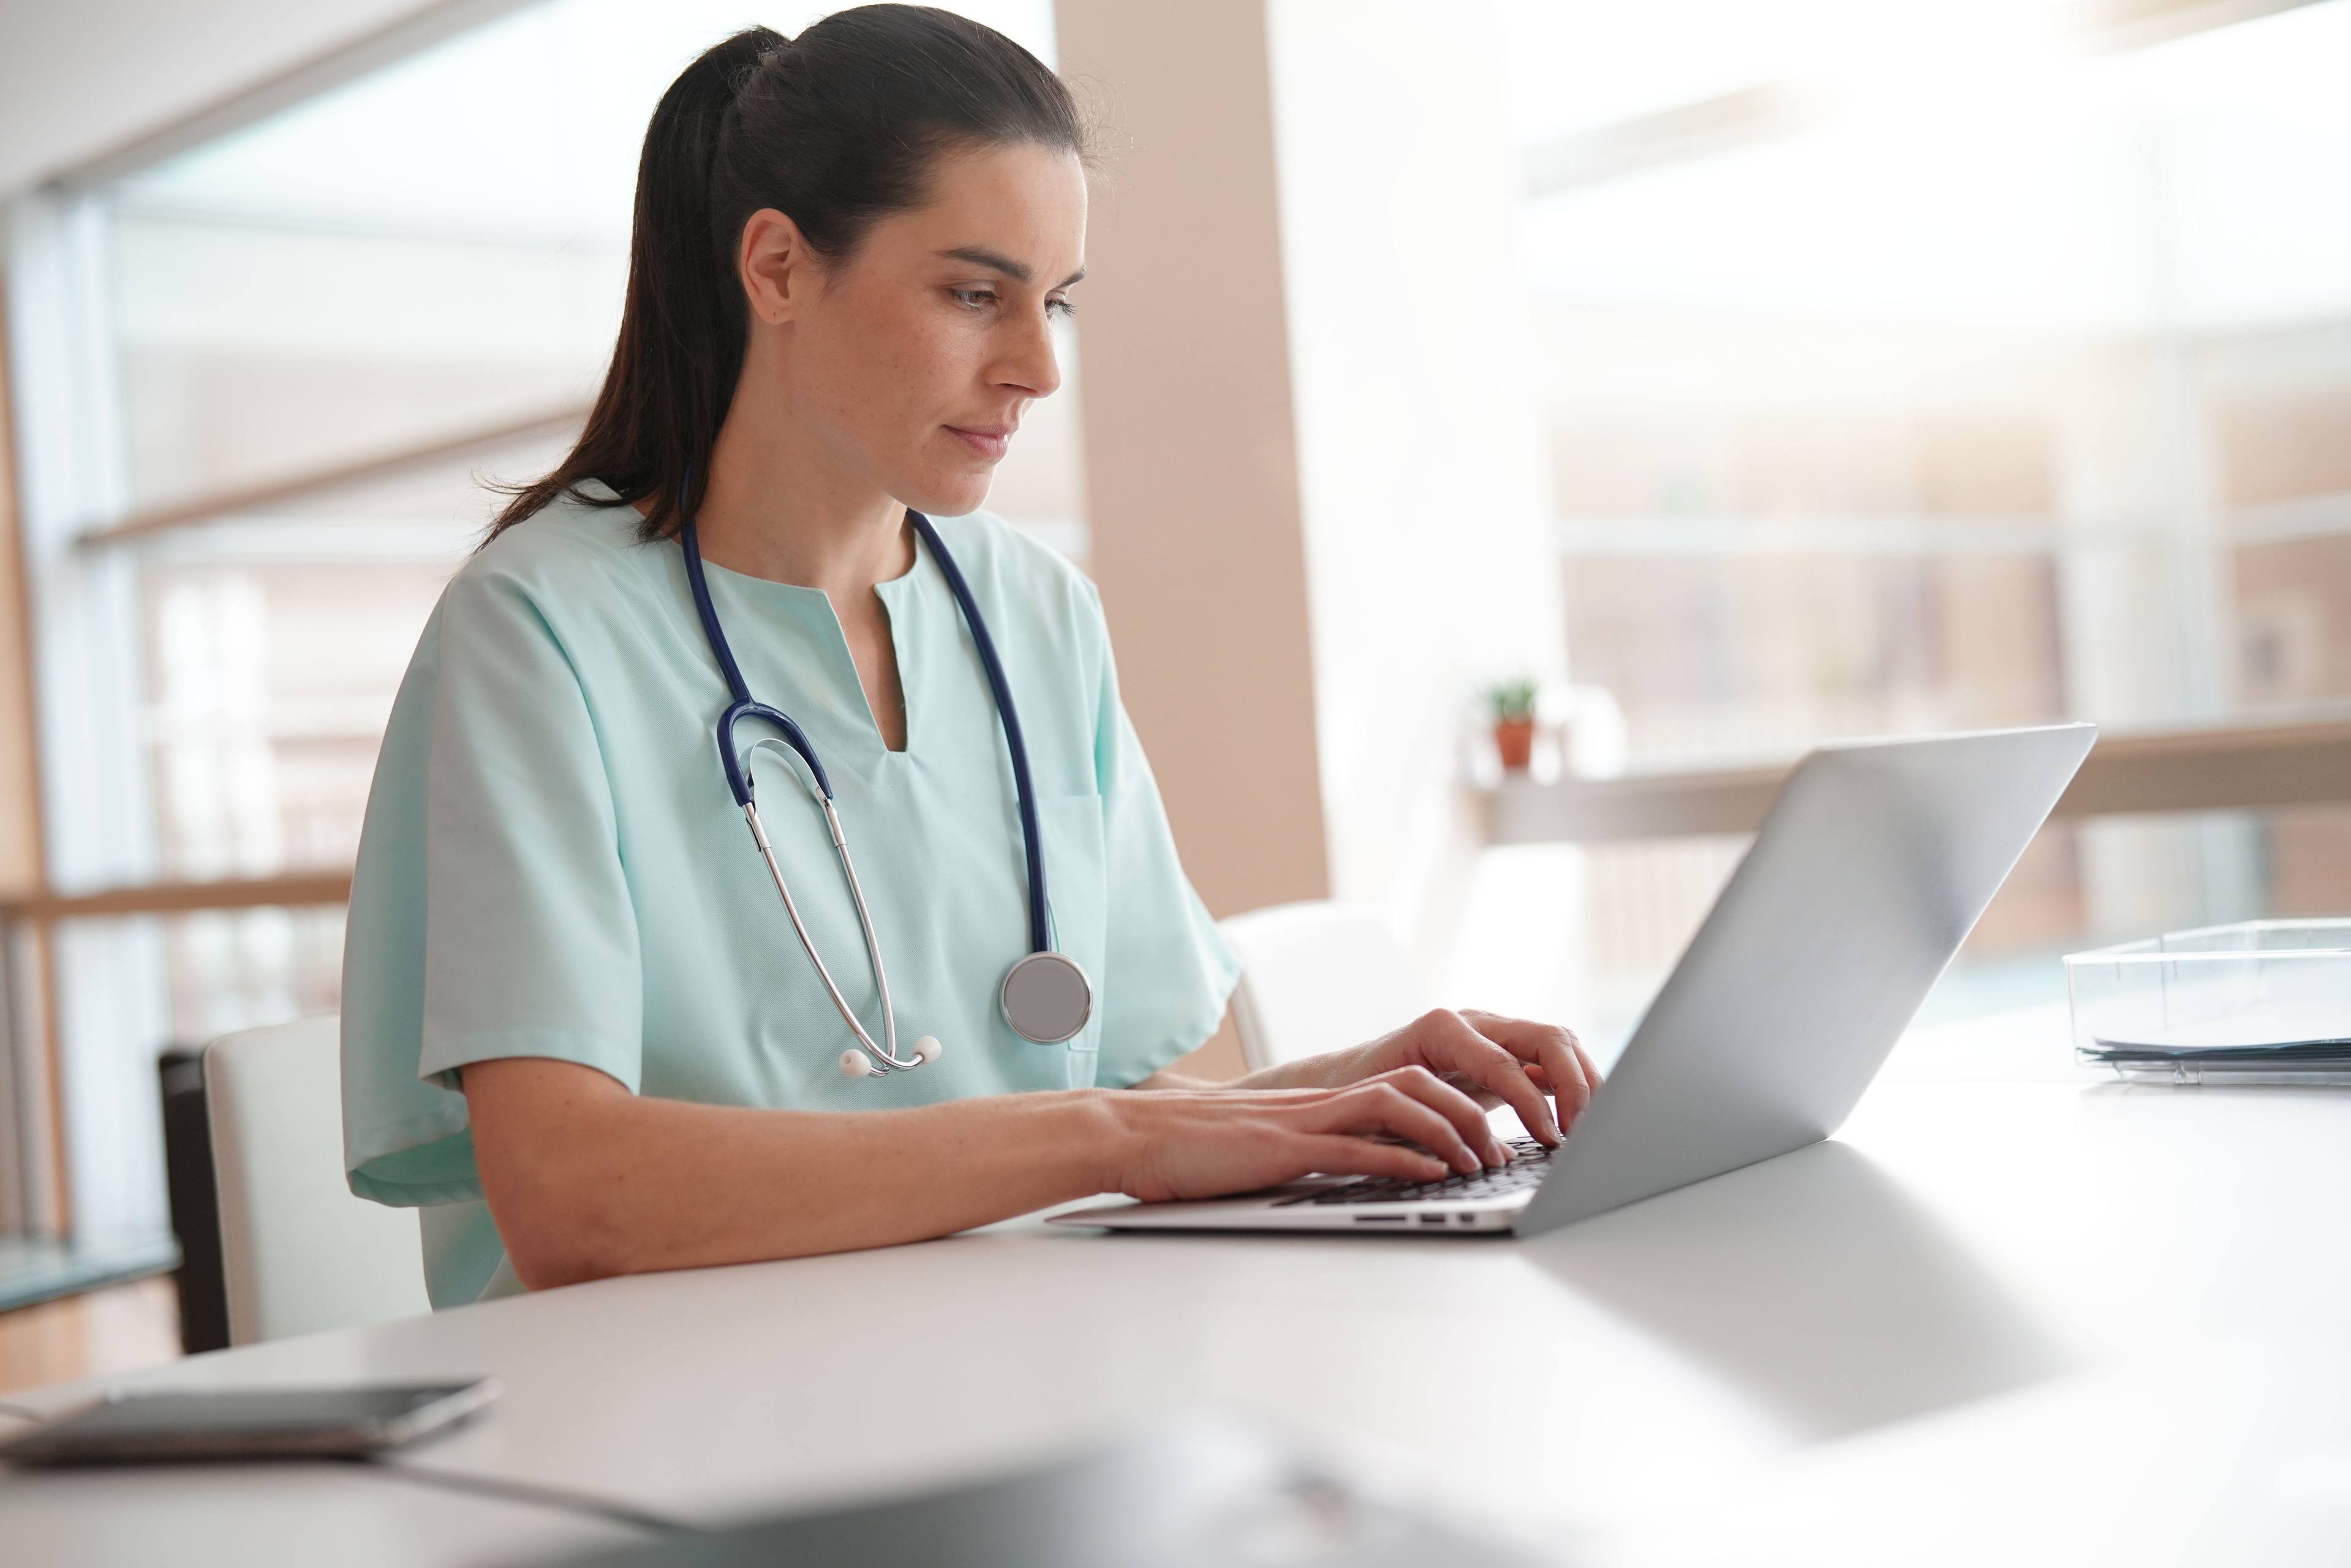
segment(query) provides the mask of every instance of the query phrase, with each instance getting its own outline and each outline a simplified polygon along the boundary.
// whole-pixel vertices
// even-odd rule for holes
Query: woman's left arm
[[[1588,1104],[1601,1079],[1580,1041],[1566,1029],[1473,1009],[1439,1009],[1423,1014],[1395,1030],[1359,1046],[1270,1067],[1223,1085],[1162,1071],[1136,1082],[1134,1089],[1258,1089],[1336,1087],[1401,1068],[1420,1067],[1453,1084],[1487,1108],[1508,1103],[1536,1139],[1555,1145]]]

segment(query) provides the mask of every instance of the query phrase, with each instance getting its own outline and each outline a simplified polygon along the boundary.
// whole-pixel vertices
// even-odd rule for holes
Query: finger
[[[1408,1094],[1384,1074],[1335,1093],[1311,1124],[1322,1131],[1353,1134],[1377,1128],[1405,1135],[1448,1162],[1454,1168],[1469,1175],[1483,1168],[1483,1161],[1466,1141],[1456,1124],[1437,1110]]]
[[[1583,1070],[1587,1082],[1594,1092],[1601,1086],[1603,1079],[1589,1052],[1578,1038],[1574,1037],[1571,1030],[1571,1039],[1574,1055]]]
[[[1494,1135],[1484,1107],[1461,1088],[1423,1065],[1413,1065],[1378,1075],[1374,1081],[1390,1081],[1412,1097],[1448,1118],[1485,1165],[1499,1166],[1509,1162],[1508,1152]]]
[[[1459,1090],[1482,1109],[1489,1111],[1507,1103],[1502,1097],[1472,1080],[1465,1073],[1456,1071],[1439,1071],[1438,1076],[1445,1082]]]
[[[1571,1129],[1591,1102],[1593,1085],[1570,1030],[1531,1024],[1539,1054],[1551,1085],[1557,1118],[1562,1133]]]
[[[1510,1105],[1531,1134],[1556,1143],[1559,1130],[1541,1088],[1531,1080],[1527,1064],[1515,1053],[1479,1030],[1466,1015],[1445,1013],[1431,1020],[1433,1027],[1426,1050],[1446,1066],[1461,1072]],[[1484,1136],[1498,1151],[1502,1147],[1487,1126]]]
[[[1592,1083],[1572,1032],[1564,1029],[1480,1011],[1465,1010],[1463,1016],[1481,1032],[1521,1058],[1539,1062],[1548,1082],[1555,1108],[1553,1143],[1569,1129],[1591,1100]]]
[[[1373,1094],[1377,1113],[1390,1130],[1405,1133],[1464,1174],[1475,1174],[1486,1167],[1486,1155],[1472,1139],[1482,1134],[1482,1115],[1465,1096],[1421,1068],[1387,1075],[1357,1086],[1354,1092]],[[1454,1108],[1467,1105],[1473,1127],[1465,1129]]]
[[[1442,1161],[1420,1150],[1402,1145],[1378,1143],[1340,1134],[1309,1134],[1299,1138],[1310,1172],[1345,1176],[1390,1176],[1411,1182],[1440,1180],[1449,1174]]]
[[[1546,1055],[1543,1036],[1563,1034],[1548,1027],[1475,1009],[1463,1009],[1459,1015],[1465,1026],[1511,1060],[1517,1078],[1526,1085],[1528,1092],[1512,1096],[1510,1103],[1531,1136],[1555,1145],[1563,1138],[1564,1117],[1552,1106],[1561,1058]]]
[[[1581,1056],[1574,1051],[1573,1038],[1562,1030],[1558,1040],[1545,1040],[1541,1044],[1547,1072],[1553,1083],[1553,1101],[1562,1131],[1571,1129],[1591,1102],[1593,1088]]]
[[[1554,1101],[1559,1103],[1562,1125],[1570,1128],[1590,1105],[1598,1083],[1598,1078],[1581,1045],[1572,1031],[1562,1029],[1560,1044],[1563,1066],[1573,1076],[1573,1084],[1561,1081],[1554,1089]],[[1562,1093],[1572,1088],[1575,1101],[1572,1112],[1561,1098]]]

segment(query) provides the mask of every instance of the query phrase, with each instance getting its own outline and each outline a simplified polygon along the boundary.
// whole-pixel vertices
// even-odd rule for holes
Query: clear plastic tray
[[[2351,1087],[2351,919],[2248,922],[2193,930],[2065,956],[2076,1059],[2140,1082]]]

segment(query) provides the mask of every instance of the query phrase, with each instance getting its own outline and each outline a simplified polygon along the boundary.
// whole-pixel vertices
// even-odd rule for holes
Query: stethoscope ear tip
[[[874,1070],[865,1053],[858,1049],[852,1048],[844,1051],[839,1061],[839,1069],[843,1076],[852,1079],[862,1078],[871,1074]]]
[[[914,1054],[925,1064],[934,1063],[943,1053],[943,1044],[936,1036],[927,1035],[922,1037],[915,1042]]]

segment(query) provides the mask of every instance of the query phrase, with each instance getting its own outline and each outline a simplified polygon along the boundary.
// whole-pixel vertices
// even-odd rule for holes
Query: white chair
[[[223,1245],[231,1343],[238,1344],[428,1312],[416,1210],[381,1206],[350,1194],[343,1168],[338,1018],[328,1015],[225,1035],[206,1046],[204,1061]]]
[[[1383,917],[1369,906],[1326,901],[1311,901],[1270,907],[1228,917],[1217,926],[1241,960],[1242,971],[1230,1005],[1245,1061],[1251,1071],[1363,1042],[1399,1027],[1423,1010],[1408,955]]]

